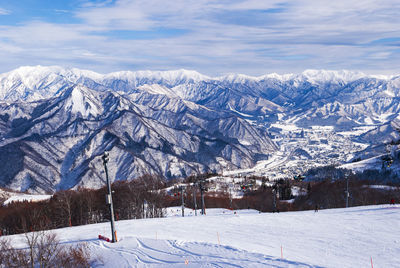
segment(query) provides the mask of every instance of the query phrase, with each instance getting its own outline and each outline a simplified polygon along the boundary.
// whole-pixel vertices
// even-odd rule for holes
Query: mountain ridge
[[[0,158],[4,160],[12,153],[12,163],[1,168],[0,184],[15,189],[45,192],[82,186],[89,187],[97,187],[103,184],[101,164],[101,156],[104,151],[110,151],[110,173],[115,180],[132,179],[149,173],[167,178],[187,176],[194,172],[199,173],[221,170],[221,164],[232,167],[250,167],[262,155],[266,156],[277,148],[262,131],[255,128],[244,120],[224,111],[217,111],[179,99],[171,99],[163,95],[154,95],[144,92],[131,95],[110,91],[97,91],[81,85],[76,85],[69,88],[65,87],[57,96],[33,102],[15,102],[11,107],[5,103],[0,104],[1,126]],[[242,142],[251,139],[251,145]]]
[[[384,127],[400,117],[400,76],[373,76],[351,71],[307,70],[300,74],[269,74],[257,77],[234,74],[213,78],[189,70],[163,71],[116,72],[102,75],[91,71],[58,67],[28,66],[0,75],[0,159],[7,161],[9,155],[14,164],[0,168],[0,185],[23,191],[49,192],[81,186],[97,187],[103,183],[100,155],[106,150],[111,151],[110,172],[115,180],[132,179],[145,174],[154,174],[168,179],[187,176],[196,173],[252,168],[260,161],[265,161],[278,155],[292,155],[287,161],[297,161],[299,148],[306,146],[307,161],[321,161],[322,153],[316,153],[314,132],[319,133],[314,127],[328,127],[333,131],[321,134],[332,137],[323,141],[322,148],[330,141],[341,140],[348,145],[352,153],[346,155],[346,148],[339,155],[333,152],[338,149],[333,147],[329,155],[340,163],[351,160],[353,155],[368,154],[368,148],[394,137],[396,129]],[[311,136],[306,138],[278,126],[295,125],[297,129],[305,128]],[[344,137],[342,133],[358,133]],[[372,156],[381,153],[375,150]]]
[[[8,87],[15,80],[21,80],[21,84],[32,90],[45,86],[46,87],[52,86],[42,82],[37,85],[40,79],[58,78],[57,82],[64,78],[64,82],[69,82],[74,84],[79,83],[82,77],[88,78],[95,82],[102,82],[107,85],[106,81],[110,79],[127,81],[131,86],[135,87],[149,83],[142,82],[150,82],[150,84],[159,83],[165,83],[171,86],[176,86],[183,83],[197,83],[203,81],[207,82],[212,81],[231,83],[258,82],[266,80],[276,80],[282,82],[286,82],[292,80],[297,83],[304,81],[315,83],[333,82],[338,83],[343,82],[347,83],[361,79],[366,78],[389,81],[400,77],[397,75],[367,75],[361,72],[344,70],[339,71],[329,70],[314,70],[310,69],[306,70],[300,74],[286,74],[280,75],[275,73],[262,75],[257,77],[240,74],[230,74],[222,76],[212,77],[206,76],[195,71],[182,69],[169,71],[125,71],[113,72],[106,74],[102,74],[87,70],[83,70],[75,68],[65,68],[58,66],[23,66],[16,69],[0,75],[0,85],[3,89],[6,82]],[[1,93],[0,97],[4,100],[5,96]],[[27,96],[21,94],[22,99]]]

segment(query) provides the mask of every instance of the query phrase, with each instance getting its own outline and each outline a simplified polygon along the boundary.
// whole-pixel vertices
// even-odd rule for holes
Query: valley
[[[355,156],[359,153],[368,148],[369,144],[365,143],[357,142],[358,136],[378,127],[373,125],[356,127],[346,132],[336,132],[333,126],[313,126],[309,128],[302,128],[298,127],[294,124],[285,124],[285,122],[271,124],[269,131],[273,141],[279,146],[278,151],[272,155],[270,159],[266,160],[260,161],[254,167],[249,169],[225,170],[223,174],[228,175],[240,174],[245,175],[265,176],[271,180],[283,178],[292,178],[298,175],[304,174],[308,169],[320,166],[330,166],[328,165],[340,166],[344,163],[350,162],[356,158]],[[381,168],[378,166],[370,166],[367,168]],[[383,150],[380,153],[385,154]]]
[[[362,164],[381,156],[395,153],[397,146],[388,147],[388,143],[399,140],[400,92],[400,76],[368,76],[359,72],[343,71],[307,70],[300,74],[269,74],[257,77],[235,74],[218,77],[209,77],[194,71],[183,70],[156,72],[146,71],[99,74],[91,71],[50,66],[25,66],[0,75],[0,160],[11,160],[8,165],[0,167],[0,186],[35,193],[51,193],[55,191],[81,187],[96,188],[104,184],[100,156],[106,151],[111,152],[110,170],[113,180],[131,180],[147,174],[157,175],[169,180],[202,173],[241,174],[266,176],[271,180],[299,175],[314,167],[330,165],[339,166],[361,160],[357,169],[381,167],[381,163],[376,160],[372,166]]]

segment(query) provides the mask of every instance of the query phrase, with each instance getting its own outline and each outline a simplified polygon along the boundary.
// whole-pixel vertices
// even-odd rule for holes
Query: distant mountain
[[[259,130],[234,114],[222,111],[212,110],[203,106],[177,98],[170,98],[165,95],[147,93],[146,91],[123,94],[111,90],[97,91],[80,84],[60,83],[61,79],[57,79],[53,82],[48,81],[51,74],[44,77],[49,87],[39,88],[46,83],[30,84],[32,95],[38,100],[26,101],[16,101],[11,104],[4,102],[0,104],[0,158],[5,165],[0,166],[1,184],[14,189],[51,192],[56,189],[66,189],[78,186],[96,187],[102,184],[104,179],[100,157],[106,150],[110,151],[110,170],[116,180],[132,179],[148,173],[161,175],[167,178],[186,176],[193,173],[201,173],[211,171],[219,171],[223,168],[240,168],[253,166],[258,159],[267,158],[269,154],[276,150],[276,146],[269,138],[265,130]],[[52,89],[55,95],[49,98],[37,97],[37,91],[47,96]],[[60,89],[56,91],[56,83],[60,84]],[[26,93],[26,99],[33,98]]]
[[[358,126],[376,126],[376,131],[359,137],[363,142],[378,143],[372,136],[381,134],[393,138],[397,129],[384,127],[400,116],[400,76],[370,76],[359,72],[341,71],[308,70],[300,74],[272,74],[256,77],[235,74],[212,78],[194,71],[182,70],[157,72],[147,71],[132,72],[128,71],[103,74],[83,70],[36,66],[20,68],[0,75],[0,158],[5,165],[0,166],[0,185],[16,189],[42,192],[81,186],[98,187],[104,178],[100,157],[106,149],[111,153],[110,170],[115,180],[131,179],[147,173],[156,174],[169,178],[186,176],[193,173],[252,167],[259,160],[266,159],[277,151],[279,146],[272,141],[267,131],[271,124],[279,122],[294,124],[300,127],[323,126],[333,126],[336,131],[346,131]],[[297,150],[306,159],[312,158],[306,151]]]

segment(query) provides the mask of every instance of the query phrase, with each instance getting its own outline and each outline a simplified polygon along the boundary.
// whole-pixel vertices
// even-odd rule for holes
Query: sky
[[[168,70],[183,69],[196,70],[206,75],[215,76],[231,73],[240,73],[250,75],[261,75],[269,73],[299,73],[306,69],[356,70],[371,74],[400,74],[400,1],[330,0],[313,1],[309,0],[175,0],[171,1],[159,0],[22,0],[15,1],[0,0],[0,72],[6,72],[25,65],[55,65],[91,70],[103,73],[125,70]]]

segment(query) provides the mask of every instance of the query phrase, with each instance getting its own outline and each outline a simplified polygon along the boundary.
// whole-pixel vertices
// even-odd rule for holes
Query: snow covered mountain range
[[[96,187],[104,183],[104,177],[100,157],[105,150],[110,151],[110,173],[115,180],[131,179],[148,173],[161,175],[167,178],[180,177],[199,172],[232,170],[251,168],[255,165],[295,151],[300,147],[307,152],[307,161],[315,161],[317,153],[313,151],[315,131],[316,127],[327,127],[332,141],[345,137],[350,147],[342,150],[349,153],[335,158],[340,164],[348,161],[380,143],[398,138],[396,121],[400,113],[400,76],[369,76],[358,72],[308,70],[298,75],[283,75],[273,74],[257,77],[234,75],[212,78],[193,71],[182,70],[159,72],[144,71],[134,72],[117,72],[104,75],[84,70],[37,66],[20,68],[0,75],[0,171],[0,185],[24,191],[48,192],[80,186]],[[317,145],[337,151],[330,142],[320,142],[321,136],[317,140]],[[300,160],[303,154],[291,154],[291,159]],[[287,139],[297,139],[297,143],[289,144]]]

